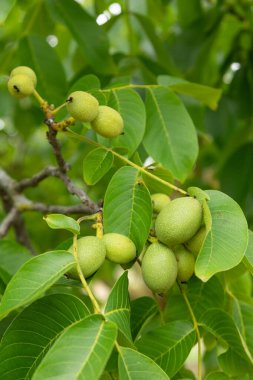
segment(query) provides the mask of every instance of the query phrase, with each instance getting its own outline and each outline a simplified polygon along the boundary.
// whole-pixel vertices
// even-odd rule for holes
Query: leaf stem
[[[96,220],[98,213],[94,213],[96,214],[87,215],[80,217],[77,221],[78,225],[79,224],[83,221],[85,221]]]
[[[197,337],[198,349],[198,380],[202,380],[202,364],[201,345],[201,339],[200,332],[198,327],[198,323],[195,316],[192,308],[186,293],[185,290],[185,288],[178,283],[178,285],[189,311],[193,322],[194,328],[196,332]]]
[[[127,84],[129,85],[125,85],[112,88],[105,89],[101,89],[98,91],[103,92],[107,92],[120,90],[125,89],[133,89],[137,88],[138,89],[155,88],[164,87],[161,85],[150,85],[132,84]]]
[[[86,142],[91,145],[93,145],[97,147],[100,147],[111,153],[122,161],[126,163],[128,165],[133,167],[142,173],[149,177],[166,186],[184,195],[188,195],[188,193],[182,189],[156,176],[148,171],[144,168],[134,163],[125,157],[116,152],[112,149],[105,146],[87,138],[87,137],[78,134],[74,132],[67,128],[67,134],[68,134],[72,137]]]
[[[73,239],[73,253],[76,261],[77,267],[77,271],[80,278],[81,282],[91,301],[93,305],[94,311],[96,313],[101,313],[101,311],[97,301],[89,287],[82,272],[82,270],[80,264],[78,255],[77,240],[77,236],[78,235],[74,234]]]

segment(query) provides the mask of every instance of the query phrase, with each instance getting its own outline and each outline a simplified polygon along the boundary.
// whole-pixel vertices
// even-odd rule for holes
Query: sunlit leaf
[[[40,296],[55,282],[76,263],[72,254],[66,251],[50,251],[35,257],[26,262],[16,273],[12,278],[7,287],[1,301],[0,308],[0,317],[6,316],[9,312],[33,301]]]

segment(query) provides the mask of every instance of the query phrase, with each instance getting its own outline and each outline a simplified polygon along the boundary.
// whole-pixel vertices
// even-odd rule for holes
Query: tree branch
[[[17,192],[21,192],[27,188],[36,186],[42,181],[47,178],[51,176],[54,177],[59,177],[59,173],[60,173],[58,168],[53,166],[48,166],[30,178],[27,178],[22,180],[17,183],[16,184],[15,189]]]
[[[0,225],[0,238],[3,238],[8,232],[11,226],[14,224],[17,217],[18,212],[17,209],[13,208],[12,208],[4,219]]]
[[[47,133],[47,137],[49,142],[53,149],[59,169],[59,173],[58,177],[62,180],[70,194],[76,195],[85,206],[90,209],[90,212],[95,212],[99,209],[96,203],[93,202],[82,189],[76,186],[67,175],[67,171],[69,170],[69,165],[67,165],[63,157],[61,152],[61,148],[59,142],[56,137],[57,135],[57,131],[53,129],[51,125],[47,123],[49,129]]]

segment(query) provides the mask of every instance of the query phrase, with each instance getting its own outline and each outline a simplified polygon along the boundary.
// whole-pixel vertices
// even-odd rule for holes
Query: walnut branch
[[[17,183],[16,182],[15,190],[20,193],[21,192],[27,188],[37,186],[40,182],[49,177],[58,177],[60,173],[59,169],[56,167],[52,166],[48,166],[30,178],[28,178],[21,180]]]
[[[47,133],[47,137],[49,142],[53,149],[59,169],[59,173],[57,175],[63,182],[68,191],[72,194],[77,196],[83,204],[90,208],[91,212],[95,212],[98,211],[98,205],[92,202],[89,198],[85,192],[80,188],[75,185],[68,176],[67,172],[70,168],[66,163],[63,157],[61,152],[61,148],[59,142],[56,137],[58,132],[52,127],[48,121],[46,123],[49,129]]]
[[[8,232],[11,226],[14,224],[17,217],[18,212],[16,208],[12,208],[8,213],[0,225],[0,239],[4,237]]]
[[[12,226],[14,228],[17,240],[33,251],[25,226],[22,213],[28,211],[34,211],[44,213],[83,214],[95,213],[99,210],[99,206],[90,199],[84,190],[76,186],[67,174],[70,168],[63,157],[60,144],[56,137],[57,135],[57,130],[64,130],[64,126],[75,121],[71,118],[61,123],[54,122],[54,114],[47,102],[38,95],[41,102],[41,107],[45,115],[45,123],[48,127],[47,138],[49,143],[52,147],[57,162],[57,166],[48,166],[30,178],[24,179],[18,182],[9,176],[4,170],[0,168],[0,198],[2,198],[3,207],[6,213],[5,217],[0,225],[0,238],[4,237]],[[81,204],[67,206],[63,205],[49,205],[38,202],[34,202],[27,198],[23,193],[25,189],[36,186],[48,177],[55,177],[61,180],[69,193],[77,196]]]

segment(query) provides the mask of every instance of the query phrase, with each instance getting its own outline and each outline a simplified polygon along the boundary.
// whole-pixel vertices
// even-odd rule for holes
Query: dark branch
[[[61,148],[59,142],[56,137],[58,133],[50,125],[47,133],[47,137],[49,142],[53,149],[60,172],[58,176],[64,183],[69,193],[77,196],[80,200],[91,212],[95,212],[99,210],[97,204],[92,201],[83,190],[75,185],[68,176],[67,172],[69,168],[64,159],[61,152]]]
[[[47,205],[42,203],[36,202],[32,202],[26,210],[27,211],[35,211],[40,212],[44,214],[51,213],[59,213],[67,215],[74,214],[88,214],[90,213],[90,209],[86,207],[86,206],[82,204],[70,206],[54,205]]]
[[[56,177],[58,177],[60,172],[59,171],[58,167],[48,166],[41,171],[30,178],[24,179],[20,181],[16,184],[15,188],[17,192],[21,192],[25,189],[30,187],[34,187],[36,186],[42,181],[47,178],[51,176]]]

